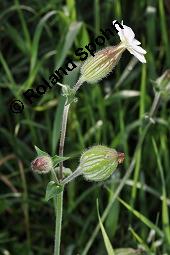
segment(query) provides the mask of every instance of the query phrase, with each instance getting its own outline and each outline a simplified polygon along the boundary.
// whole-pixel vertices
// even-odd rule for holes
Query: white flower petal
[[[118,34],[120,38],[121,42],[126,42],[126,38],[123,32],[123,29],[119,31]]]
[[[144,54],[148,53],[141,47],[136,45],[133,45],[133,49],[139,53]]]
[[[135,39],[134,38],[133,43],[137,44],[135,45],[140,45],[142,43],[137,40]]]
[[[137,58],[138,58],[140,62],[145,63],[146,63],[146,58],[145,60],[144,54],[146,54],[146,52],[143,48],[138,45],[142,44],[137,40],[135,38],[135,34],[131,28],[123,24],[123,20],[121,23],[122,27],[123,25],[123,30],[117,23],[116,24],[117,20],[114,20],[113,23],[118,32],[118,34],[122,43],[122,47],[126,48],[127,50]]]
[[[122,31],[122,29],[119,25],[117,20],[115,20],[112,22],[114,26],[117,30],[117,31],[121,32],[119,31]]]
[[[135,35],[132,29],[129,27],[125,25],[123,25],[123,30],[122,28],[124,36],[129,43],[132,42],[133,38],[134,40]]]
[[[140,62],[145,63],[146,63],[146,60],[143,54],[139,53],[133,49],[127,48],[128,51],[137,58]]]

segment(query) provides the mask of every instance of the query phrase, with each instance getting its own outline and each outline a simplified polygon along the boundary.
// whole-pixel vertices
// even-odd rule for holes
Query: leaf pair
[[[61,193],[63,190],[63,185],[61,185],[58,183],[54,181],[50,181],[47,186],[45,198],[45,201],[48,201],[52,198],[57,196],[57,194]],[[62,162],[70,158],[68,157],[61,157],[57,155],[56,155],[52,157],[51,158],[53,165],[53,171],[54,173],[54,168],[58,166],[57,165],[61,162]],[[49,157],[49,154],[43,151],[36,146],[35,147],[37,154],[38,157],[47,156]],[[54,174],[55,176],[55,173]]]
[[[59,163],[69,159],[69,157],[61,157],[57,155],[56,155],[52,157],[51,158],[53,162],[53,167],[55,168]],[[48,153],[41,150],[36,146],[35,145],[35,149],[37,153],[37,156],[49,156],[49,154]]]

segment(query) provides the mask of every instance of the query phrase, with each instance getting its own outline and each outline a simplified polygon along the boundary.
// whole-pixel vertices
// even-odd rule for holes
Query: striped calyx
[[[118,62],[122,54],[125,49],[124,48],[120,43],[119,45],[110,47],[106,47],[106,48],[97,52],[96,53],[94,57],[92,56],[88,58],[82,66],[81,69],[81,75],[80,79],[83,83],[85,81],[90,83],[94,83],[102,79],[108,75],[113,69]]]
[[[107,146],[97,145],[99,146],[94,146],[89,149],[83,153],[80,159],[80,163],[79,167],[81,170],[85,179],[92,181],[103,181],[110,177],[111,175],[116,169],[119,163],[122,163],[124,159],[124,153],[120,153],[113,149],[106,147]]]

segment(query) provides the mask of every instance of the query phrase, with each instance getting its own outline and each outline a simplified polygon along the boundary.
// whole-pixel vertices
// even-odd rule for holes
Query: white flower
[[[146,52],[143,48],[138,45],[142,44],[137,40],[135,39],[135,35],[132,29],[129,27],[125,25],[123,25],[123,21],[122,20],[121,24],[123,27],[123,29],[121,28],[116,20],[114,20],[113,23],[118,32],[118,34],[122,43],[120,44],[124,47],[132,54],[137,58],[138,58],[139,61],[143,63],[146,63],[146,58],[145,60],[144,54],[146,54]]]

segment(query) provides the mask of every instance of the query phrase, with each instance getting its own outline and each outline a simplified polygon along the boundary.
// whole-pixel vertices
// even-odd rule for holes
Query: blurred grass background
[[[1,143],[0,158],[0,254],[25,255],[30,254],[43,255],[52,254],[53,248],[54,220],[53,205],[44,201],[45,189],[49,180],[49,176],[36,176],[30,170],[30,162],[36,157],[34,145],[53,155],[57,152],[64,98],[60,94],[60,87],[55,87],[43,96],[33,107],[26,105],[22,114],[14,114],[9,111],[9,102],[16,97],[22,101],[22,93],[27,89],[41,84],[42,77],[47,78],[56,69],[63,65],[68,55],[76,61],[74,53],[76,48],[83,47],[99,34],[100,29],[109,27],[113,19],[122,20],[135,31],[137,39],[142,41],[142,45],[147,51],[147,64],[143,65],[133,58],[128,52],[124,53],[118,65],[110,75],[98,84],[92,85],[86,84],[80,89],[77,103],[72,105],[69,117],[65,148],[65,155],[73,157],[64,165],[74,170],[83,150],[94,144],[104,144],[126,153],[126,160],[113,177],[105,183],[98,184],[85,182],[81,177],[75,182],[68,185],[65,191],[63,224],[61,249],[63,255],[80,254],[107,254],[101,232],[95,231],[98,221],[96,201],[98,197],[100,216],[108,208],[104,224],[105,230],[114,248],[130,247],[136,249],[143,246],[147,254],[170,255],[170,226],[169,222],[170,194],[169,184],[170,180],[170,106],[166,97],[160,97],[159,106],[152,119],[148,117],[155,95],[155,82],[170,66],[170,1],[156,0],[124,1],[116,0],[95,1],[56,0],[42,1],[0,0],[0,139]],[[80,71],[76,69],[63,79],[63,83],[74,85]],[[131,173],[123,182],[119,199],[116,192],[129,168],[131,165]],[[116,44],[120,39],[116,36],[110,41],[110,45]],[[143,136],[143,142],[138,143]]]

